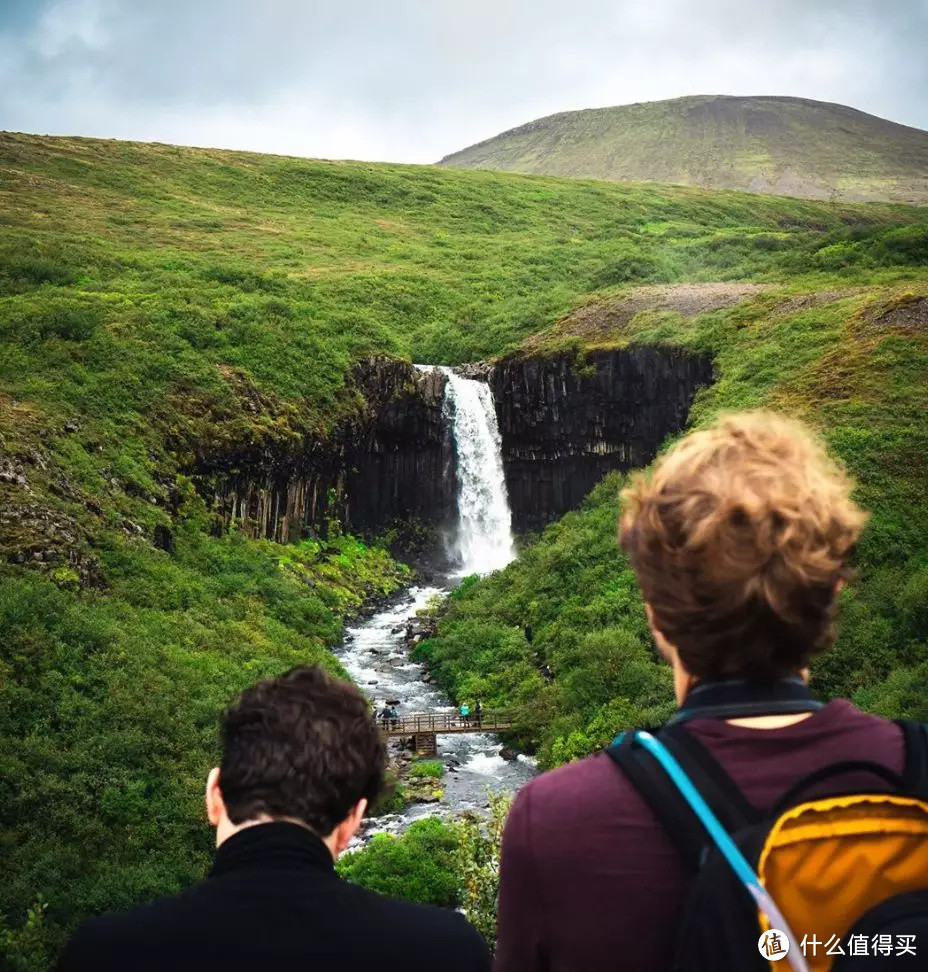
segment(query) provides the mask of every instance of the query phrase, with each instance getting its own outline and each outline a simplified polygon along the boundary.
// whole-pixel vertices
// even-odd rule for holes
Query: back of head
[[[367,702],[352,684],[333,678],[318,667],[300,667],[249,688],[224,715],[222,726],[223,751],[219,780],[226,811],[233,824],[267,817],[300,822],[322,837],[332,832],[362,798],[373,801],[384,784],[385,749],[377,728],[372,723]]]
[[[774,678],[803,669],[812,655],[833,643],[836,592],[867,516],[851,500],[852,483],[810,431],[799,423],[770,412],[723,415],[713,427],[686,436],[657,461],[650,475],[638,475],[624,492],[620,542],[629,556],[658,630],[677,650],[685,669],[700,679],[738,676],[756,679]]]

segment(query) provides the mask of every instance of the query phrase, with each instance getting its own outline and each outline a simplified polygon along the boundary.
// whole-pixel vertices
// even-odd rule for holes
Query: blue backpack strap
[[[687,774],[730,835],[759,822],[762,816],[705,745],[680,723],[663,728],[658,737],[672,754]]]
[[[635,789],[648,805],[677,850],[688,869],[694,873],[699,869],[708,840],[705,830],[662,768],[641,746],[636,744],[637,732],[632,731],[621,734],[606,751]]]
[[[635,744],[636,732],[628,732],[619,737],[607,753],[620,768],[651,809],[674,844],[689,870],[697,871],[712,840],[705,828],[661,766],[645,748]],[[758,821],[760,816],[718,762],[700,742],[681,725],[677,724],[655,732],[663,745],[668,749],[687,774],[728,833],[734,833]]]

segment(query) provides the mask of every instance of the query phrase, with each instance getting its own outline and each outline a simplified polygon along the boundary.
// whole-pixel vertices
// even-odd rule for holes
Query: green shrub
[[[420,761],[412,763],[407,772],[408,777],[412,779],[434,779],[438,780],[442,778],[444,774],[444,764],[440,761],[437,760],[433,761]]]
[[[363,850],[344,855],[337,864],[338,873],[346,879],[369,889],[408,900],[446,907],[457,907],[461,900],[461,889],[455,861],[457,837],[453,828],[433,817],[413,822],[401,836],[377,834]]]

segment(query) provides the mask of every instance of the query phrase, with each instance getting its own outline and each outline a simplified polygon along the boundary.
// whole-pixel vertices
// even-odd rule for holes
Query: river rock
[[[442,799],[443,789],[440,782],[435,780],[415,781],[405,780],[404,785],[404,792],[408,803],[437,803]]]

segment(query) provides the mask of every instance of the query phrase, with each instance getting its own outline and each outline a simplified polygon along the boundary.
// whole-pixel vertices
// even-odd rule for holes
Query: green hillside
[[[722,405],[772,402],[821,420],[864,483],[865,499],[878,513],[861,556],[858,640],[844,660],[879,679],[919,663],[924,626],[925,497],[925,328],[917,295],[928,293],[928,211],[889,205],[839,205],[683,188],[620,185],[423,167],[333,163],[166,146],[0,134],[0,851],[0,949],[38,969],[81,917],[182,887],[205,869],[209,836],[198,821],[203,777],[216,756],[216,714],[231,693],[257,678],[307,659],[338,667],[331,653],[345,616],[403,582],[407,574],[383,550],[337,532],[285,548],[222,529],[189,478],[201,450],[295,443],[362,405],[344,384],[352,361],[374,351],[449,364],[499,354],[534,335],[542,346],[636,339],[704,345],[719,357],[721,381],[699,402],[696,421]],[[640,637],[640,603],[612,547],[612,485],[588,509],[565,519],[501,577],[469,588],[456,601],[468,622],[485,615],[484,656],[465,656],[444,636],[440,670],[449,682],[485,676],[487,657],[509,652],[524,680],[489,684],[486,697],[517,698],[534,676],[517,625],[539,610],[540,651],[558,627],[561,672],[616,643]],[[569,311],[635,286],[746,280],[772,285],[743,304],[689,318],[661,304],[636,316],[629,332],[596,335],[587,312],[583,334],[573,333]],[[567,695],[551,703],[552,730],[541,732],[539,710],[525,713],[524,734],[548,745],[589,725],[587,702]],[[641,700],[619,673],[603,666],[599,695]]]
[[[928,719],[928,438],[928,273],[904,288],[839,288],[809,292],[768,289],[732,306],[701,312],[694,306],[694,288],[637,288],[591,305],[528,342],[533,355],[570,345],[578,349],[664,342],[713,354],[717,381],[698,395],[690,416],[691,427],[703,426],[722,410],[767,407],[800,416],[818,428],[858,481],[858,500],[873,514],[856,554],[857,583],[843,592],[838,644],[813,665],[813,687],[824,697],[845,696],[880,715]],[[437,636],[418,649],[453,696],[482,699],[488,707],[515,705],[522,742],[539,746],[543,767],[563,762],[608,744],[619,729],[657,723],[673,710],[670,670],[656,660],[635,578],[615,539],[622,476],[607,476],[582,507],[551,526],[508,569],[482,581],[471,580],[455,593]],[[542,677],[545,666],[556,675],[551,682]],[[641,309],[645,299],[657,309]]]
[[[443,158],[441,165],[619,181],[636,180],[742,190],[819,199],[876,200],[928,203],[928,132],[900,125],[844,106],[788,97],[697,96],[633,105],[559,113],[531,122]]]

